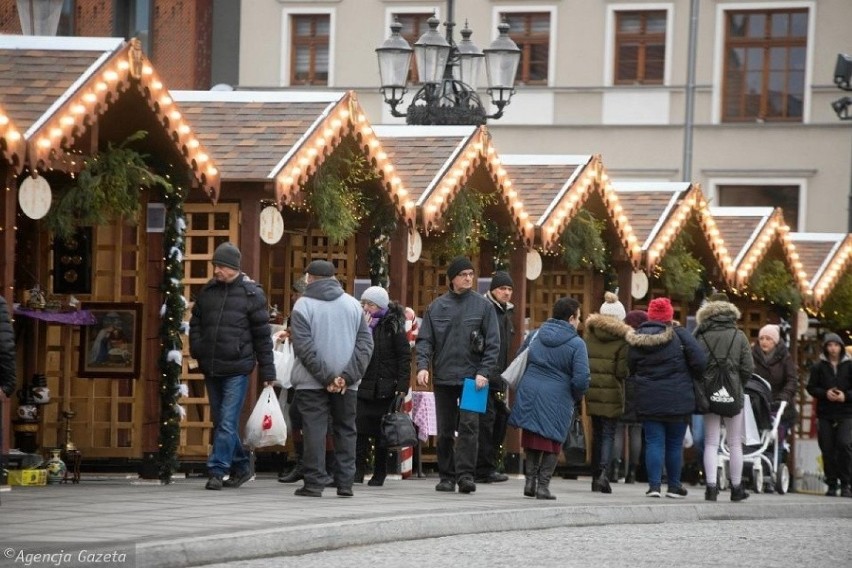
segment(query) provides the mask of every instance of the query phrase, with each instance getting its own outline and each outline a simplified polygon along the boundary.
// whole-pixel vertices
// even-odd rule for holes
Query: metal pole
[[[684,131],[683,163],[682,168],[682,181],[688,182],[692,181],[692,165],[693,143],[694,115],[695,73],[697,54],[697,43],[699,0],[691,0],[690,6],[689,43],[688,47],[687,78],[685,93],[686,104],[685,108]]]

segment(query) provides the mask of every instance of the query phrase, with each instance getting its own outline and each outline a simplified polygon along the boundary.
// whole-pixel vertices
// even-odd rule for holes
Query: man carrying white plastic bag
[[[287,426],[280,406],[272,386],[266,386],[262,392],[246,424],[244,444],[253,449],[277,445],[285,445],[287,438]]]

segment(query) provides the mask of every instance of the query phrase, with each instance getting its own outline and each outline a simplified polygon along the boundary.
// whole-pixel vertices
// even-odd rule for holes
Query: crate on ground
[[[8,480],[10,485],[27,486],[42,486],[47,484],[47,471],[44,469],[22,469],[20,470],[8,470]]]

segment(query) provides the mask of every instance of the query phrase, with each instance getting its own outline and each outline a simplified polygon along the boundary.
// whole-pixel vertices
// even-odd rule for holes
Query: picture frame
[[[85,302],[81,305],[81,309],[91,312],[97,322],[93,325],[81,327],[78,373],[78,377],[91,378],[138,378],[140,374],[142,339],[142,304],[135,303]]]

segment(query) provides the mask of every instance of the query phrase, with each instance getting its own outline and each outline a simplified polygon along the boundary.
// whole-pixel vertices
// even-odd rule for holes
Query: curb
[[[736,504],[676,504],[599,506],[547,506],[540,508],[512,508],[484,511],[378,517],[305,526],[234,532],[228,534],[170,540],[154,540],[137,545],[137,565],[148,567],[196,566],[268,557],[295,555],[358,546],[427,538],[519,530],[533,530],[572,526],[677,523],[701,521],[822,518],[852,518],[852,507],[845,503],[810,504],[806,507],[793,503],[769,503],[746,507]]]

